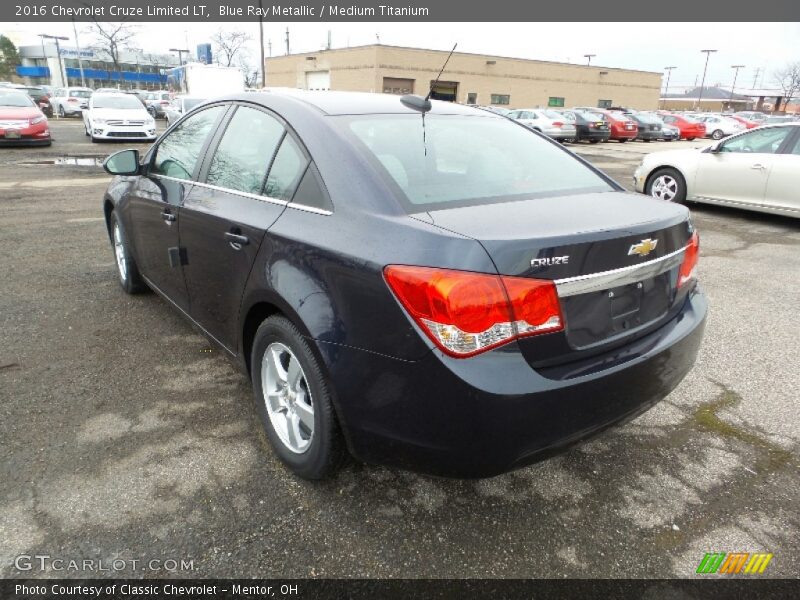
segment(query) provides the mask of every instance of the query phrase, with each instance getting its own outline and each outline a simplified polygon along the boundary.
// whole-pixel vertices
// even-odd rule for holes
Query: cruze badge
[[[649,238],[643,240],[636,244],[632,244],[628,252],[629,257],[631,255],[646,256],[650,253],[656,248],[658,241]]]
[[[535,258],[530,261],[531,267],[536,268],[546,267],[565,264],[568,264],[569,258],[568,254],[567,256],[562,256],[543,258]]]

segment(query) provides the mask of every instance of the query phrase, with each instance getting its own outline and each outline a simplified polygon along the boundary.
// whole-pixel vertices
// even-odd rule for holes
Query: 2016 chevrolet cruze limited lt
[[[482,110],[415,97],[327,92],[242,94],[202,105],[173,125],[143,157],[128,149],[106,159],[105,168],[116,176],[105,193],[104,208],[123,288],[130,294],[151,287],[186,315],[251,375],[258,412],[276,453],[299,476],[316,479],[334,472],[346,450],[359,459],[451,476],[488,476],[530,463],[610,425],[639,414],[667,395],[692,367],[702,337],[707,305],[694,277],[700,242],[685,207],[630,193],[556,143],[512,120]]]

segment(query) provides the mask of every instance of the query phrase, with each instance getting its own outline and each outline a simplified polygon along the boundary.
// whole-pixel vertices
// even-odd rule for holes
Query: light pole
[[[591,63],[591,59],[597,55],[595,54],[585,54],[583,55],[586,59],[587,57],[587,66],[590,66]]]
[[[55,36],[47,34],[39,34],[39,37],[44,40],[46,38],[55,40],[57,52],[57,56],[59,67],[59,79],[61,80],[64,87],[68,86],[68,82],[64,68],[62,59],[60,51],[60,47],[59,40],[68,40],[68,37],[60,36]],[[51,77],[51,85],[52,83],[52,75]]]
[[[714,49],[707,49],[705,50],[701,50],[702,53],[706,53],[706,58],[704,70],[702,79],[700,87],[699,98],[698,96],[697,108],[702,109],[700,105],[702,98],[703,94],[704,86],[710,54],[718,51]]]
[[[671,71],[678,67],[675,66],[669,66],[664,68],[665,71],[667,71],[667,79],[666,86],[664,94],[665,97],[662,103],[662,109],[665,108],[666,98],[668,94],[671,75]]]
[[[735,70],[734,80],[733,81],[729,103],[729,108],[732,106],[736,82],[738,77],[738,73],[741,68],[745,68],[745,65],[732,65],[731,68]]]
[[[178,53],[179,63],[179,65],[184,65],[182,57],[183,53],[187,53],[187,57],[189,55],[189,51],[188,49],[184,49],[170,48],[169,51]]]

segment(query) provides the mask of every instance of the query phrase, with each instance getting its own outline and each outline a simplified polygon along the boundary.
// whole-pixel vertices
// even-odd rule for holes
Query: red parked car
[[[745,125],[746,129],[751,129],[760,126],[762,123],[750,120],[735,114],[727,114],[727,113],[723,115],[739,122],[744,125]]]
[[[610,140],[616,140],[622,143],[636,138],[638,134],[638,124],[626,115],[618,112],[605,111],[599,111],[605,115],[608,121],[611,133]]]
[[[691,141],[697,138],[704,139],[706,132],[706,127],[704,123],[695,120],[690,117],[683,115],[666,113],[660,114],[660,118],[667,124],[677,127],[680,131],[680,138]]]
[[[4,92],[0,89],[0,144],[22,144],[51,145],[51,138],[47,118],[26,92],[17,91]]]

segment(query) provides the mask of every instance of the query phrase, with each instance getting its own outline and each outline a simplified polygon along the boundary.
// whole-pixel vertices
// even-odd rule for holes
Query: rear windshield
[[[73,97],[82,98],[87,98],[91,96],[92,92],[93,91],[87,90],[69,89],[69,96]]]
[[[142,102],[133,96],[112,96],[96,95],[93,100],[93,107],[96,108],[132,109],[139,109],[143,108]]]
[[[660,118],[656,117],[657,116],[641,113],[639,113],[635,116],[642,122],[650,124],[663,124]]]
[[[15,107],[28,107],[34,105],[30,97],[26,94],[16,92],[14,93],[4,93],[0,87],[0,106]]]
[[[592,121],[605,121],[605,116],[601,114],[597,113],[589,112],[580,112],[580,114],[585,120]]]
[[[598,174],[558,146],[510,120],[487,116],[441,115],[409,115],[374,115],[333,117],[352,136],[371,162],[387,177],[410,212],[440,208],[444,205],[473,205],[584,192],[613,191],[614,187]]]

